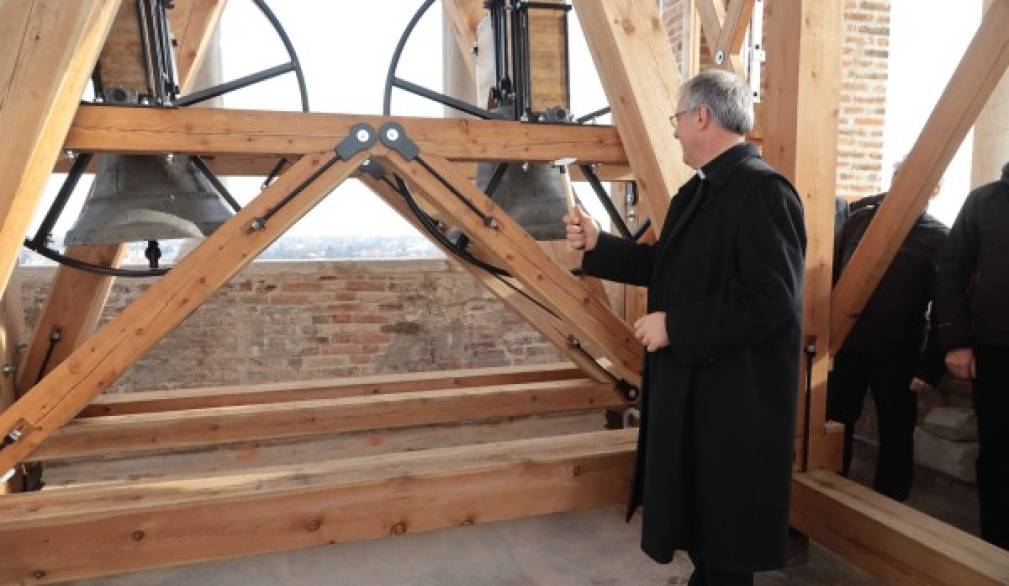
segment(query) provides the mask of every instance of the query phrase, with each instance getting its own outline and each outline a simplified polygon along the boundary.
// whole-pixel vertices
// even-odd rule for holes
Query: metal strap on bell
[[[161,240],[207,236],[233,215],[209,180],[197,169],[190,156],[102,154],[96,157],[96,176],[93,188],[74,227],[67,232],[64,242],[69,245]],[[136,103],[137,95],[121,88],[110,88],[105,97],[111,103]]]
[[[568,211],[566,184],[570,178],[557,167],[547,164],[510,164],[492,194],[494,203],[507,213],[538,241],[563,240],[566,236],[563,218]],[[486,191],[497,165],[493,163],[479,163],[476,182],[481,189]],[[512,114],[511,105],[493,109],[497,113]]]

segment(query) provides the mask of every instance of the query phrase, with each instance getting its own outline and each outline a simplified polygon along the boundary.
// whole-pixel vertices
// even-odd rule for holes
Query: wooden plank
[[[637,181],[643,206],[652,220],[652,231],[657,232],[663,224],[669,200],[693,173],[682,161],[682,151],[670,120],[675,110],[680,82],[675,60],[655,3],[636,0],[616,0],[609,2],[576,0],[574,4],[604,88]]]
[[[725,17],[725,10],[723,0],[693,0],[700,22],[701,31],[711,54],[715,51],[711,49],[717,45],[717,42],[722,33],[722,28]]]
[[[241,211],[220,227],[196,249],[136,299],[0,416],[0,438],[17,429],[21,436],[18,441],[0,450],[0,469],[7,469],[33,451],[43,440],[73,417],[96,395],[109,385],[147,350],[176,327],[205,300],[352,173],[370,153],[363,150],[348,161],[339,161],[326,170],[322,166],[330,160],[329,153],[304,157]],[[251,230],[252,221],[266,214],[317,172],[322,173],[298,195],[277,210],[261,230]]]
[[[812,372],[812,393],[806,397],[805,356],[802,363],[797,429],[805,429],[806,399],[810,400],[809,442],[811,455],[827,453],[815,445],[825,440],[826,388],[830,360],[828,339],[833,242],[833,226],[836,171],[842,17],[843,2],[839,0],[785,0],[768,4],[766,30],[768,53],[779,57],[767,62],[767,86],[765,105],[766,126],[763,157],[793,182],[802,200],[805,214],[807,243],[803,307],[804,345],[814,343],[816,350]],[[813,469],[826,465],[809,457],[809,466]]]
[[[1003,585],[1009,583],[1009,553],[962,531],[872,491],[868,488],[829,472],[819,471],[794,476],[792,486],[791,523],[795,528],[852,563],[889,584],[915,586],[936,585]]]
[[[217,28],[227,0],[173,0],[172,8],[168,11],[169,22],[177,43],[175,55],[182,96],[189,93],[196,78],[195,72],[200,71],[210,43]]]
[[[838,350],[916,220],[927,205],[930,195],[968,132],[1009,65],[1009,1],[1001,0],[993,3],[984,15],[981,24],[907,158],[895,177],[890,191],[852,256],[834,290],[834,300],[830,315],[831,348],[834,353]]]
[[[359,115],[212,109],[158,109],[103,106],[81,106],[64,144],[67,149],[88,152],[164,153],[294,156],[329,150],[347,135],[354,124],[365,122],[376,129],[391,119],[399,122],[422,151],[458,161],[476,161],[551,162],[571,156],[579,162],[594,162],[626,165],[628,161],[616,128],[600,125],[527,124],[511,121],[393,117]]]
[[[599,383],[586,379],[372,395],[367,396],[117,416],[95,417],[72,421],[52,435],[32,455],[32,461],[63,460],[94,456],[116,456],[266,439],[303,437],[369,430],[390,429],[509,417],[514,417],[622,406],[624,402],[612,383]]]
[[[23,0],[0,3],[0,79],[4,80],[0,93],[0,136],[4,136],[4,147],[0,152],[0,177],[4,177],[0,191],[0,290],[6,285],[15,264],[24,237],[80,99],[119,6],[118,0],[84,0],[69,3],[58,0]]]
[[[612,376],[594,360],[592,356],[570,342],[574,337],[574,331],[561,321],[527,297],[516,290],[517,285],[510,280],[502,280],[486,271],[467,262],[460,262],[459,265],[485,286],[576,365],[587,375],[598,382],[609,382]],[[423,234],[428,234],[419,224],[403,199],[388,183],[365,175],[360,178],[368,186],[393,209]],[[415,195],[424,200],[424,207],[430,207],[430,196],[423,191],[415,190]],[[443,244],[432,238],[431,240],[450,258],[455,257]]]
[[[570,112],[570,97],[568,91],[568,52],[565,22],[568,14],[559,10],[530,7],[528,11],[528,24],[530,43],[529,63],[531,83],[531,108],[538,113],[561,105]],[[553,4],[562,4],[565,0],[547,0]]]
[[[17,345],[25,337],[25,324],[22,297],[22,283],[18,272],[15,268],[0,300],[0,363],[3,367],[3,371],[0,375],[0,410],[5,409],[16,400],[15,373],[6,370],[17,366],[19,351]],[[0,495],[18,491],[21,485],[19,476],[16,475],[6,482],[0,482]]]
[[[636,429],[411,452],[274,468],[227,476],[186,478],[143,484],[82,489],[68,488],[0,499],[0,545],[6,554],[0,560],[0,583],[48,583],[172,565],[389,536],[620,503],[626,499],[633,458]]]
[[[499,211],[493,201],[458,173],[447,160],[426,154],[423,160],[429,171],[417,161],[407,162],[397,153],[391,152],[382,160],[385,168],[394,170],[406,181],[427,195],[446,220],[462,229],[473,241],[481,244],[496,255],[501,267],[516,277],[526,288],[548,304],[577,334],[577,338],[590,343],[610,361],[616,375],[636,386],[640,384],[642,349],[629,326],[614,314],[607,304],[594,295],[577,279],[548,258],[532,238],[509,216]],[[482,213],[494,219],[494,226],[487,226],[471,208],[447,189],[432,173],[437,173]]]
[[[299,381],[156,391],[140,391],[118,394],[104,394],[97,397],[80,413],[78,417],[137,414],[196,409],[301,401],[322,400],[382,394],[404,393],[442,389],[459,389],[495,385],[533,383],[572,379],[580,376],[579,370],[569,363],[553,363],[541,365],[494,367],[399,374],[390,374],[308,381]]]

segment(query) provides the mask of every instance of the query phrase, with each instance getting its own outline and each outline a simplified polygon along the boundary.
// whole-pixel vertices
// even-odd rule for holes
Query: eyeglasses
[[[674,113],[669,119],[670,123],[674,125],[674,126],[678,125],[679,120],[681,116],[697,109],[700,106],[694,106],[696,107],[681,110]]]

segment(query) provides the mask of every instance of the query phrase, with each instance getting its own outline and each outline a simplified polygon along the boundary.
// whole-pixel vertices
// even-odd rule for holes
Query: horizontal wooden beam
[[[226,476],[185,478],[141,484],[47,491],[4,497],[0,504],[0,583],[49,583],[173,565],[390,536],[619,503],[626,500],[637,430],[624,430],[428,450],[265,469]]]
[[[893,585],[924,586],[956,585],[989,586],[1009,584],[1009,553],[962,531],[833,473],[818,471],[794,476],[792,484],[791,523],[798,530],[867,572]]]
[[[580,378],[581,371],[569,363],[465,369],[414,373],[377,375],[306,381],[297,381],[158,391],[141,391],[118,394],[106,394],[96,397],[77,417],[87,417],[151,413],[195,409],[301,401],[321,400],[360,396],[483,386],[542,382]]]
[[[0,449],[0,469],[7,470],[26,457],[52,433],[71,419],[93,398],[111,384],[148,349],[170,332],[271,243],[355,171],[366,158],[383,149],[376,146],[370,151],[362,151],[343,162],[326,153],[304,157],[248,205],[219,228],[164,276],[140,295],[14,404],[0,414],[0,437],[6,436],[13,441]]]
[[[390,429],[507,417],[516,417],[558,412],[566,412],[618,406],[624,404],[614,385],[582,379],[442,390],[435,390],[330,399],[78,419],[69,423],[55,433],[33,453],[32,460],[40,461],[98,456],[116,456],[199,446],[279,438],[300,437],[379,429]]]
[[[167,152],[208,155],[262,155],[295,156],[332,150],[357,123],[366,123],[377,129],[390,120],[399,122],[423,153],[461,161],[480,161],[550,162],[573,157],[578,162],[626,165],[628,160],[616,129],[610,126],[528,123],[510,121],[399,117],[391,118],[369,115],[236,110],[211,108],[171,109],[143,107],[83,106],[79,109],[63,148],[85,152],[162,153]]]

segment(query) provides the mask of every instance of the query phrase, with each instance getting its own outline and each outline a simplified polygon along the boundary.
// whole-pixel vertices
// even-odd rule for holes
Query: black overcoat
[[[806,241],[801,202],[790,183],[760,158],[754,146],[741,143],[718,156],[682,187],[672,202],[658,241],[653,247],[601,233],[596,249],[584,255],[583,268],[589,274],[618,282],[648,286],[648,312],[665,311],[670,346],[646,355],[636,469],[628,516],[643,504],[642,549],[657,562],[668,563],[677,549],[690,551],[694,559],[723,570],[756,571],[780,567],[784,561],[800,360],[802,287]]]

